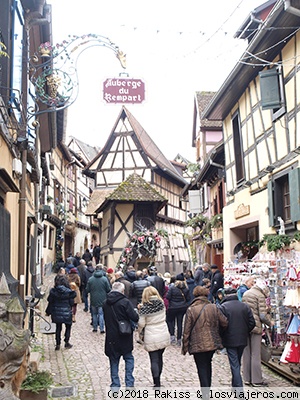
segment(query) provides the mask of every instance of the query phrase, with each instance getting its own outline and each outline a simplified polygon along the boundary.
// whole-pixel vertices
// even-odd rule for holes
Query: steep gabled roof
[[[106,197],[104,202],[102,203],[97,211],[100,212],[105,206],[109,201],[128,202],[151,202],[160,203],[158,209],[159,210],[166,204],[168,200],[163,196],[147,182],[137,173],[132,174],[113,191]]]
[[[179,182],[183,185],[187,183],[185,179],[180,175],[176,169],[172,164],[164,155],[137,120],[133,116],[127,109],[123,106],[121,111],[106,143],[97,156],[88,164],[86,169],[84,172],[88,175],[93,175],[96,171],[89,168],[99,159],[106,154],[109,150],[112,143],[115,130],[118,124],[121,119],[123,120],[127,119],[130,125],[142,151],[155,165],[154,169],[158,169],[165,174]]]
[[[214,92],[200,91],[202,92],[196,92],[196,99],[197,101],[200,120],[200,129],[203,130],[214,129],[218,129],[222,127],[222,123],[221,121],[213,120],[209,120],[201,116],[216,93]]]
[[[100,150],[100,148],[96,146],[92,146],[76,138],[71,136],[70,139],[68,146],[69,147],[74,151],[77,151],[73,148],[75,143],[76,144],[82,154],[83,157],[86,163],[90,162],[93,159],[97,156]]]

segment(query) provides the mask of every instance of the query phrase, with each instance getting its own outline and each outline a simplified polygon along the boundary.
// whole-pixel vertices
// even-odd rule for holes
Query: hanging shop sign
[[[144,82],[140,79],[113,78],[109,78],[104,81],[103,86],[103,96],[104,100],[108,103],[137,104],[142,103],[145,99],[145,86]]]

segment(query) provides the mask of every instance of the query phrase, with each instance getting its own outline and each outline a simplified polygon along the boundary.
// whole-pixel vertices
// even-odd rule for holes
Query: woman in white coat
[[[157,290],[152,285],[144,289],[142,297],[142,302],[139,306],[139,313],[138,330],[139,334],[143,336],[144,349],[149,353],[152,377],[153,377],[154,387],[160,387],[161,385],[160,379],[163,366],[163,354],[165,349],[170,343],[170,338],[166,320],[166,312],[164,303]]]

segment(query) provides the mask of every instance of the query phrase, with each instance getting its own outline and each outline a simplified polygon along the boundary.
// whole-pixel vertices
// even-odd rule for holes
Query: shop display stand
[[[241,262],[231,262],[224,266],[224,287],[230,286],[237,288],[247,276],[261,277],[265,279],[270,290],[270,296],[267,300],[267,304],[271,317],[275,324],[271,335],[262,334],[262,363],[286,378],[290,380],[296,385],[300,385],[300,362],[288,362],[283,360],[282,356],[287,342],[292,338],[299,340],[299,350],[300,348],[300,330],[291,336],[287,333],[291,315],[295,314],[298,315],[300,306],[300,252],[291,249],[285,249],[284,251],[257,253],[254,259]],[[295,292],[289,292],[287,296],[287,290],[294,290]]]

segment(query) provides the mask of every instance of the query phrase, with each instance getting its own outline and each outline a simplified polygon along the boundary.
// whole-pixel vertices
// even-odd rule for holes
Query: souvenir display
[[[293,374],[293,379],[296,384],[300,383],[300,252],[290,249],[284,250],[276,252],[257,253],[254,259],[242,262],[233,261],[224,266],[224,286],[238,288],[244,281],[246,277],[251,276],[255,278],[264,278],[270,290],[270,294],[266,301],[267,307],[270,313],[271,318],[274,322],[274,326],[270,335],[271,339],[268,344],[271,348],[271,358],[265,364],[289,378],[289,374]],[[262,344],[266,345],[264,334],[262,336]]]

